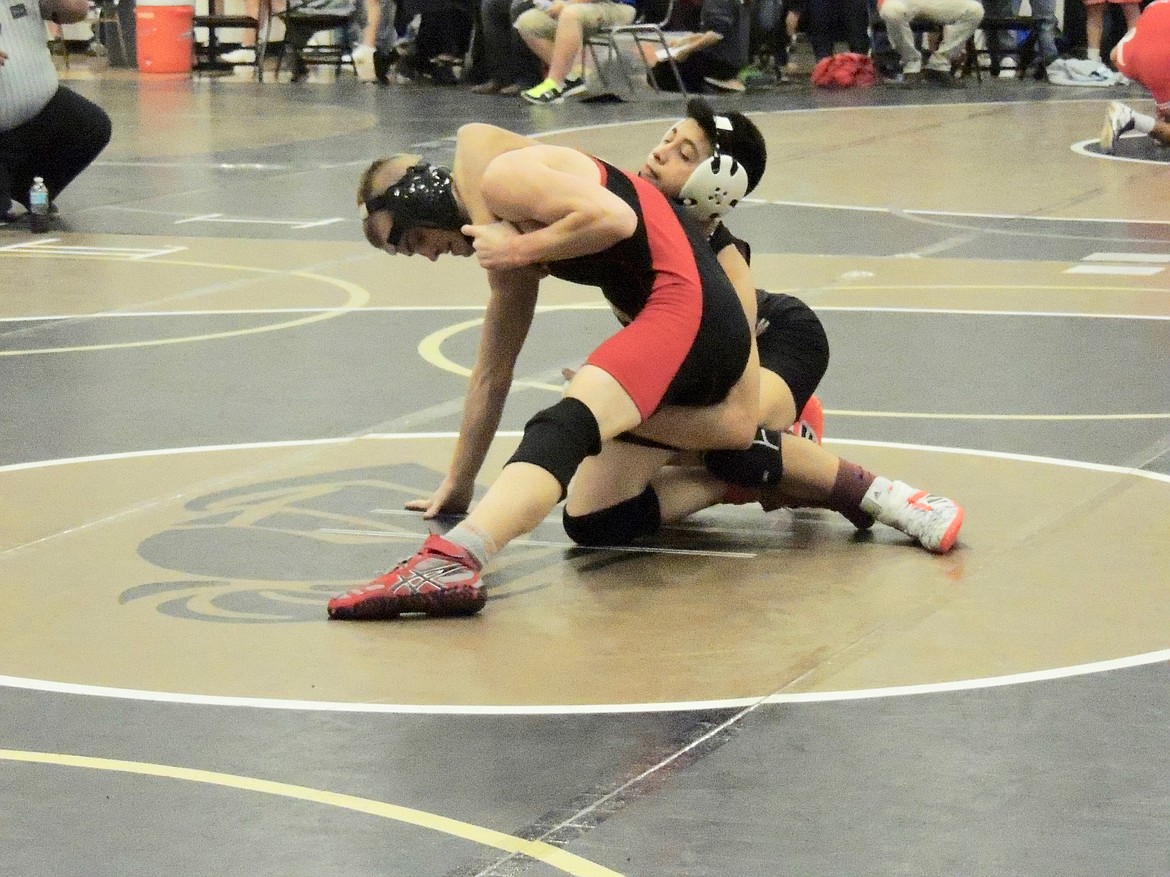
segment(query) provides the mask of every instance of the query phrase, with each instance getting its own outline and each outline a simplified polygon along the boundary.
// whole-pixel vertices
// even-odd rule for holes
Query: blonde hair
[[[383,193],[392,186],[412,167],[423,159],[419,155],[399,154],[374,160],[362,175],[357,190],[356,203],[361,206],[370,198]],[[363,232],[368,242],[376,248],[382,249],[387,241],[375,233],[370,216],[366,215],[363,222]]]

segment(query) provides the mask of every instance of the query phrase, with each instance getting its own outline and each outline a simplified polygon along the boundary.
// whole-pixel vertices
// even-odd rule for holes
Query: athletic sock
[[[465,520],[445,534],[443,538],[465,549],[476,561],[481,569],[497,554],[499,550],[494,541],[483,529]]]
[[[855,463],[841,458],[833,487],[824,504],[826,508],[839,512],[852,520],[854,515],[861,509],[862,500],[877,476]]]
[[[1101,52],[1099,48],[1098,49],[1088,48],[1086,54],[1087,60],[1097,62],[1101,62]]]
[[[825,503],[826,508],[841,512],[855,510],[861,507],[861,501],[877,476],[857,464],[841,458],[833,487]]]

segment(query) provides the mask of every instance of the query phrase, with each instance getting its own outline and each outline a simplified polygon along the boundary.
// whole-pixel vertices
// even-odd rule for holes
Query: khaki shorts
[[[635,9],[632,5],[608,0],[598,0],[598,2],[580,2],[570,4],[579,16],[582,23],[584,35],[588,37],[604,27],[631,24],[635,16]],[[522,34],[551,41],[555,39],[557,20],[540,10],[533,8],[520,15],[513,25]]]

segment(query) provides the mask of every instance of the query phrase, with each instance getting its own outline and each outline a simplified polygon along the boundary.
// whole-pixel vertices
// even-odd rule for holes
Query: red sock
[[[833,488],[824,504],[826,508],[839,512],[861,530],[872,526],[874,522],[873,518],[861,508],[861,501],[877,476],[855,463],[841,459]]]

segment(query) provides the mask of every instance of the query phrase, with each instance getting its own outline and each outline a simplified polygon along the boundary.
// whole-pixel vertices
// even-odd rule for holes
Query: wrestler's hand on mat
[[[473,239],[473,246],[480,265],[486,269],[513,269],[525,266],[516,257],[511,242],[521,234],[510,222],[498,221],[490,224],[472,225],[464,225],[460,231]]]
[[[5,63],[9,56],[4,52],[0,50],[0,67],[3,67]]]
[[[409,501],[404,505],[407,510],[423,512],[424,519],[430,519],[442,514],[465,514],[469,508],[473,493],[473,487],[463,488],[456,485],[450,478],[446,478],[430,498]]]

